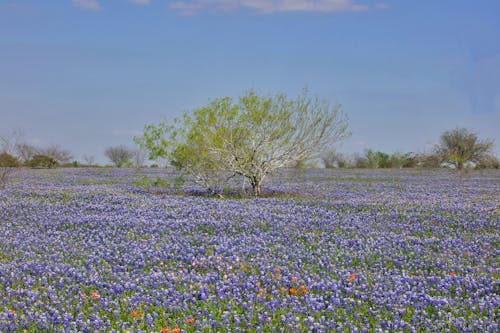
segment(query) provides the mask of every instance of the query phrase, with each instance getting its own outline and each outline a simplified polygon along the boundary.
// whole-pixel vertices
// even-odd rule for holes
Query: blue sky
[[[421,152],[429,148],[442,132],[459,126],[473,129],[482,137],[496,140],[496,155],[500,154],[500,0],[315,0],[195,0],[189,1],[137,0],[0,0],[0,133],[4,135],[20,128],[28,141],[40,146],[58,144],[72,152],[77,160],[85,154],[95,156],[98,162],[105,163],[104,151],[106,147],[122,144],[133,146],[132,136],[139,134],[144,125],[179,115],[184,111],[205,105],[212,98],[239,95],[250,89],[266,95],[282,91],[294,97],[306,85],[313,94],[341,105],[349,117],[352,136],[337,147],[342,152],[361,152],[367,148],[393,152]]]

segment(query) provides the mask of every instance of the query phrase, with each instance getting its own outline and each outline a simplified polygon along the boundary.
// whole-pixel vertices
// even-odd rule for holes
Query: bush
[[[499,169],[500,167],[500,161],[496,157],[491,155],[483,158],[479,160],[478,161],[476,165],[476,169]]]
[[[441,163],[440,157],[436,154],[422,154],[417,157],[417,166],[425,168],[439,168]]]
[[[19,167],[19,162],[17,158],[5,152],[1,153],[0,154],[0,189],[3,189],[10,180],[12,176],[16,171],[16,168]]]
[[[35,155],[33,158],[25,163],[26,166],[34,168],[52,168],[57,166],[58,164],[56,160],[51,157],[44,155]]]
[[[335,168],[345,168],[349,166],[349,163],[346,157],[341,153],[336,152],[332,150],[325,153],[320,156],[320,159],[323,164],[324,167],[328,169]]]
[[[19,167],[20,165],[19,160],[15,157],[5,152],[1,153],[0,154],[0,167],[8,167],[12,168]]]

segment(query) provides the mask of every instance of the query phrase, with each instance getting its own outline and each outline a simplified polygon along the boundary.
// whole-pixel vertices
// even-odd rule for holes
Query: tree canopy
[[[281,93],[268,97],[257,95],[254,91],[250,91],[236,100],[226,97],[213,100],[206,106],[184,114],[182,118],[175,119],[172,123],[163,121],[157,125],[146,125],[142,137],[136,138],[136,142],[148,151],[151,159],[166,157],[172,165],[193,175],[205,184],[219,174],[239,175],[248,179],[255,196],[260,196],[262,182],[268,174],[274,170],[316,157],[320,153],[348,135],[346,118],[339,106],[330,106],[328,102],[320,100],[316,97],[309,97],[306,89],[302,94],[293,100]]]
[[[477,163],[491,155],[491,153],[493,146],[493,141],[489,140],[479,140],[477,134],[465,128],[458,128],[445,132],[440,136],[440,141],[435,150],[441,161],[441,162],[450,163],[457,169],[462,169],[467,162]]]

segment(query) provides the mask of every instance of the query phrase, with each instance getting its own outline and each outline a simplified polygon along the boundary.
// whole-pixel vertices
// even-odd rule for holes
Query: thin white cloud
[[[204,10],[220,12],[224,12],[233,11],[239,9],[244,9],[253,11],[262,14],[268,14],[280,12],[320,12],[327,13],[345,11],[364,11],[370,9],[365,5],[359,4],[354,0],[191,0],[189,1],[177,1],[170,4],[170,8],[176,10],[182,14],[192,15]]]
[[[149,5],[151,2],[151,0],[129,0],[130,3],[142,5]]]
[[[89,10],[98,11],[102,8],[97,0],[72,0],[73,5],[76,7]]]

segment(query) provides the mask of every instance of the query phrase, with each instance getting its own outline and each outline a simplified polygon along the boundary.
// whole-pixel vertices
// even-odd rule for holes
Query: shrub
[[[26,166],[34,168],[52,168],[57,166],[58,165],[57,161],[53,158],[45,155],[35,155],[34,157],[25,163]]]
[[[0,154],[0,167],[8,167],[12,168],[19,167],[20,165],[19,160],[15,157],[5,152],[1,153]]]

